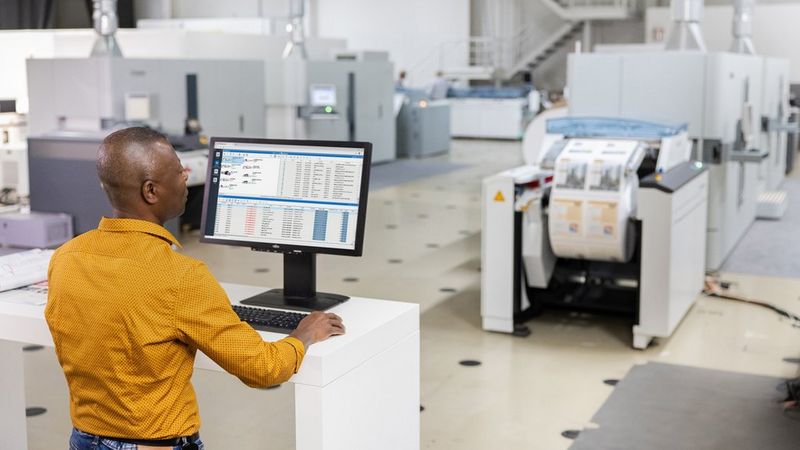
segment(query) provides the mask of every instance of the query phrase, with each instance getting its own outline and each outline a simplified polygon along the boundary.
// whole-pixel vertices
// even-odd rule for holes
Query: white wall
[[[217,59],[230,60],[235,59],[252,60],[279,59],[286,43],[284,36],[269,36],[169,29],[154,29],[146,30],[120,29],[117,33],[117,39],[124,56],[132,58],[159,58]],[[0,32],[0,59],[3,63],[0,73],[0,99],[16,99],[18,112],[28,112],[28,99],[26,69],[26,58],[79,58],[89,56],[96,36],[92,28],[71,30],[16,30]],[[346,47],[344,40],[326,39],[309,39],[306,44],[310,57],[320,59],[327,58],[334,50]]]
[[[439,66],[438,50],[441,45],[454,41],[465,42],[469,36],[470,21],[469,0],[318,0],[316,13],[319,36],[345,38],[350,49],[379,50],[388,50],[396,71],[408,70],[408,84],[422,86],[430,82]],[[449,64],[467,65],[467,52],[463,48],[448,56]]]
[[[254,17],[276,15],[287,15],[289,4],[289,0],[172,0],[172,10],[173,18],[231,17]]]
[[[379,50],[388,51],[396,72],[407,70],[409,84],[423,86],[431,81],[436,70],[440,69],[440,48],[444,45],[447,50],[447,66],[467,66],[467,48],[463,45],[447,45],[455,41],[465,43],[470,35],[470,0],[306,0],[307,35],[328,38],[346,39],[349,49],[360,50]],[[165,11],[169,9],[170,18],[253,17],[284,16],[288,14],[290,0],[136,0],[156,2],[157,6],[149,5],[137,11],[138,18],[165,18]]]
[[[800,83],[800,34],[798,23],[800,16],[800,4],[791,4],[771,3],[769,4],[756,4],[753,15],[753,40],[757,54],[761,55],[788,58],[791,62],[791,83]],[[729,51],[732,41],[733,7],[728,5],[706,6],[702,26],[708,50],[721,51]],[[645,23],[645,34],[648,43],[663,42],[670,29],[670,14],[668,8],[647,8]]]

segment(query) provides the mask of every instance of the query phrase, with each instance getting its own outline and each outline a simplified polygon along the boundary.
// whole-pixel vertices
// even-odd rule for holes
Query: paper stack
[[[5,291],[22,287],[48,280],[47,279],[47,272],[50,259],[55,250],[42,250],[36,249],[7,255],[0,257],[0,291]]]
[[[605,261],[626,262],[631,258],[635,245],[635,235],[630,218],[636,211],[635,194],[639,184],[635,169],[644,154],[638,141],[583,139],[572,139],[556,161],[554,184],[550,200],[548,229],[553,250],[558,257]]]

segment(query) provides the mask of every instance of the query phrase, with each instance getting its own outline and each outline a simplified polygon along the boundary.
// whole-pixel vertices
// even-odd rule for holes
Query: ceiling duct
[[[752,16],[755,0],[734,0],[733,43],[731,48],[731,52],[754,55],[756,53],[752,39]]]
[[[289,22],[286,27],[289,35],[289,39],[283,52],[283,59],[290,58],[307,59],[307,54],[305,46],[305,36],[303,22],[305,13],[304,0],[291,0],[290,5]]]
[[[706,48],[700,24],[702,19],[704,4],[704,0],[672,0],[671,4],[672,26],[665,48],[667,50],[689,50],[706,51]]]
[[[92,16],[94,28],[97,34],[97,36],[90,56],[100,56],[121,57],[122,54],[115,37],[115,34],[118,28],[117,0],[93,0],[93,12]]]

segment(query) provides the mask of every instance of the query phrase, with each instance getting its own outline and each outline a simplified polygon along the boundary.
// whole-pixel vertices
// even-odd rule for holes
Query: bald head
[[[168,196],[184,197],[182,192],[176,193],[179,179],[184,184],[181,190],[185,189],[185,180],[180,163],[168,139],[160,133],[151,129],[142,127],[133,127],[114,132],[105,138],[98,151],[97,160],[97,172],[103,187],[115,211],[123,211],[129,216],[146,216],[154,213],[156,218],[166,220],[172,217],[157,217],[166,214],[174,214],[176,211],[164,211],[165,204],[175,204]]]

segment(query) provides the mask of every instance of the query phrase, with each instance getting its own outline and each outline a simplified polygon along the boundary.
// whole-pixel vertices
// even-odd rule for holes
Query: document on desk
[[[48,281],[42,281],[44,282],[37,283],[17,289],[0,292],[0,302],[31,305],[36,306],[41,306],[47,303]]]
[[[36,249],[7,255],[0,257],[0,292],[15,289],[44,281],[47,279],[47,272],[51,256],[55,252],[52,250],[42,250]]]

